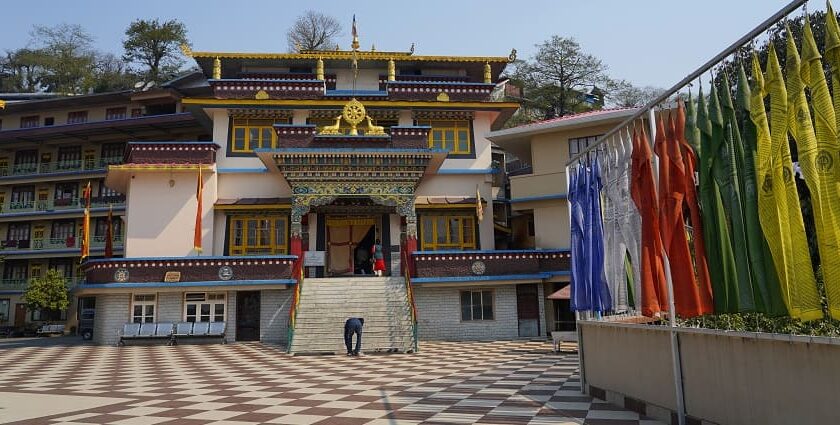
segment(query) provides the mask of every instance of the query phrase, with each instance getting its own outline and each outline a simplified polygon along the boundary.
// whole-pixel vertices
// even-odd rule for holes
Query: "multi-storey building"
[[[59,270],[72,288],[82,278],[79,271],[81,232],[83,210],[82,191],[89,182],[92,188],[91,211],[91,257],[102,257],[104,253],[108,211],[113,211],[113,254],[121,257],[124,251],[124,218],[126,206],[125,194],[105,186],[104,180],[108,166],[122,162],[127,140],[196,140],[206,138],[207,131],[200,126],[192,114],[183,111],[180,99],[189,89],[182,92],[177,87],[189,82],[195,76],[188,76],[160,89],[138,92],[130,91],[78,96],[32,95],[3,95],[5,107],[0,110],[0,251],[2,275],[0,282],[0,326],[14,326],[18,331],[36,326],[40,321],[67,322],[72,328],[76,320],[77,307],[93,308],[93,299],[72,299],[69,311],[57,312],[27,311],[20,297],[30,280],[41,276],[49,269]]]

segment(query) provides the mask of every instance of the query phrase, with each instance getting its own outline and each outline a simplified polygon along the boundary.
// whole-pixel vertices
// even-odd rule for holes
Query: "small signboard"
[[[326,258],[325,251],[306,251],[304,254],[304,266],[308,267],[312,267],[325,266]]]
[[[165,273],[164,282],[169,283],[180,282],[181,278],[181,272],[179,271],[169,271]]]

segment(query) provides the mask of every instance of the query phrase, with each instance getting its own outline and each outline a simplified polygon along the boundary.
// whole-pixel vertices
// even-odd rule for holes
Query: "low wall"
[[[840,399],[840,339],[697,329],[678,328],[677,333],[681,349],[681,363],[686,415],[700,422],[727,425],[799,425],[837,423],[839,415],[837,403]],[[579,323],[582,341],[582,366],[586,388],[595,396],[606,396],[615,403],[665,420],[676,407],[669,327],[584,321]]]

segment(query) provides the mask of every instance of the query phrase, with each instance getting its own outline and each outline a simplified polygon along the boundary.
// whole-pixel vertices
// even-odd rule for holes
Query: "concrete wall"
[[[548,249],[552,248],[561,249],[568,249],[571,245],[568,206],[566,200],[558,200],[554,201],[544,201],[534,204],[534,219],[535,233],[534,240],[536,248]]]
[[[176,323],[184,320],[184,310],[183,305],[184,293],[178,292],[166,292],[157,294],[157,303],[156,322],[165,322]]]
[[[731,425],[750,425],[817,424],[838,423],[837,403],[840,392],[840,339],[689,329],[679,329],[686,411],[689,416],[713,423]],[[668,328],[626,324],[582,322],[580,327],[583,335],[583,360],[585,381],[589,384],[672,410],[675,406],[669,332]]]
[[[176,172],[174,173],[138,173],[132,176],[127,196],[128,200],[126,220],[126,239],[125,257],[187,256],[195,255],[193,248],[193,237],[195,225],[196,203],[196,186],[197,172]],[[203,255],[213,255],[213,206],[216,201],[216,173],[208,173],[203,174],[204,184],[202,230]]]
[[[260,340],[265,343],[282,344],[287,343],[288,320],[293,291],[289,290],[263,290],[261,293],[261,302],[260,311],[261,315],[260,330]]]
[[[512,284],[507,285],[489,286],[433,287],[420,285],[414,285],[415,300],[418,313],[418,326],[419,338],[426,340],[501,340],[518,338],[518,322],[516,296],[516,286]],[[495,319],[486,321],[461,321],[460,294],[462,290],[488,290],[494,290]],[[543,297],[541,293],[539,297],[541,312],[543,308]],[[543,336],[545,331],[545,324],[541,322],[540,326]]]
[[[93,341],[99,344],[113,345],[118,342],[120,333],[124,324],[129,321],[131,295],[127,294],[110,294],[108,295],[98,295],[96,301],[96,312],[94,320],[94,330]]]
[[[228,343],[236,341],[236,304],[237,300],[236,295],[236,291],[228,291],[226,301],[227,299],[227,310],[226,319],[227,321],[225,333],[225,339]]]

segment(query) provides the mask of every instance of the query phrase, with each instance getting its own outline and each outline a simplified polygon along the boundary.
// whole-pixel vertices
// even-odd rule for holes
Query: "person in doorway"
[[[364,247],[357,247],[355,254],[355,268],[357,274],[367,274],[370,263],[370,257],[371,253]]]
[[[347,356],[361,356],[361,343],[362,331],[365,319],[352,317],[346,320],[344,328],[344,338],[347,351]],[[353,349],[352,338],[355,333],[356,339],[355,349]]]
[[[384,255],[380,239],[377,238],[374,244],[371,249],[372,256],[374,261],[373,268],[374,274],[377,276],[382,276],[385,269]]]

